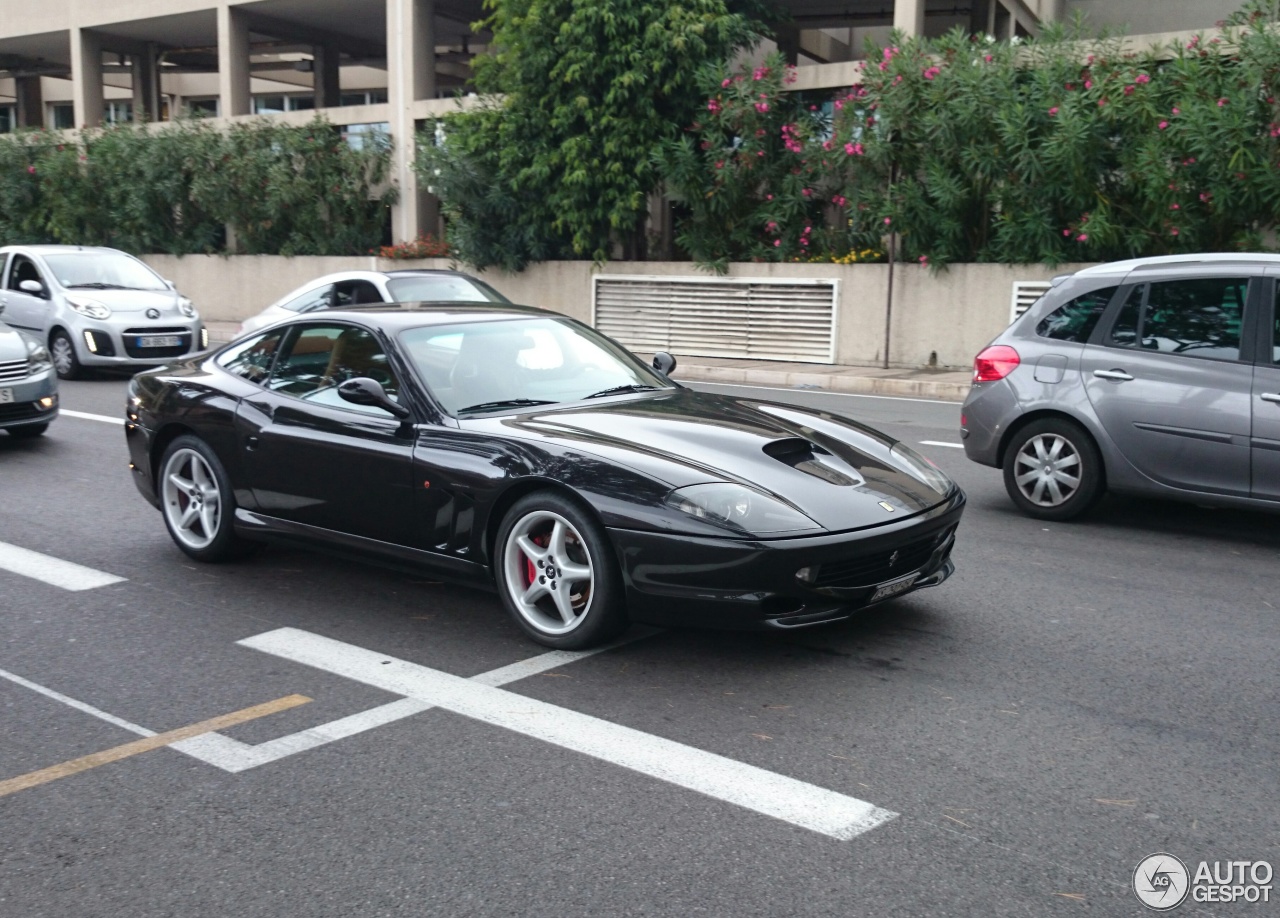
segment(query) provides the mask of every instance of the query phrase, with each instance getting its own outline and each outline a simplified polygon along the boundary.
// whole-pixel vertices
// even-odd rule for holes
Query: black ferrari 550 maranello
[[[299,317],[223,347],[135,377],[129,390],[126,433],[136,485],[160,511],[176,544],[193,559],[212,562],[236,557],[263,540],[309,544],[481,584],[495,583],[504,604],[532,639],[557,648],[579,648],[610,639],[631,621],[786,629],[839,620],[864,606],[944,581],[955,570],[949,556],[965,501],[962,491],[926,459],[881,433],[831,413],[693,391],[668,379],[675,360],[659,353],[651,369],[616,343],[562,315],[522,306],[422,303],[349,309]]]

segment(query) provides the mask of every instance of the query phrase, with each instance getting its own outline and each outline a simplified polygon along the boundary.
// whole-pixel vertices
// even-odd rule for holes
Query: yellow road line
[[[174,743],[286,710],[310,702],[311,698],[298,693],[216,717],[191,725],[151,736],[9,779],[0,782],[0,797],[4,796]]]

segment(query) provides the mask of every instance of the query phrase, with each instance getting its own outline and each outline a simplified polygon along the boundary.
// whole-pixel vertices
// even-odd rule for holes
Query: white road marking
[[[125,581],[124,578],[6,543],[0,542],[0,569],[47,583],[71,591],[82,591]]]
[[[333,742],[431,709],[434,705],[410,698],[405,698],[305,730],[256,745],[244,743],[218,733],[211,733],[172,744],[173,748],[229,772],[237,773]],[[472,677],[471,681],[490,686],[498,686],[555,669],[564,665],[657,633],[656,629],[635,627],[622,640],[586,651],[552,651]]]
[[[706,380],[682,379],[677,377],[676,381],[691,388],[702,385],[730,388],[756,389],[796,394],[819,394],[845,397],[931,403],[960,407],[961,401],[912,397],[890,396],[860,393],[853,393],[821,388],[808,389],[804,388],[767,386]]]
[[[6,670],[0,669],[0,676],[19,685],[78,710],[143,737],[155,736],[155,732],[115,716],[95,707],[33,682]]]
[[[790,823],[841,840],[848,840],[897,816],[867,802],[666,739],[470,680],[293,628],[284,628],[239,641],[244,646],[308,665],[596,758]]]
[[[59,415],[75,418],[114,424],[123,425],[126,423],[123,418],[101,415],[70,410],[64,408],[59,411]]]
[[[928,440],[926,441],[919,441],[920,445],[964,449],[964,444],[944,441],[934,441]]]

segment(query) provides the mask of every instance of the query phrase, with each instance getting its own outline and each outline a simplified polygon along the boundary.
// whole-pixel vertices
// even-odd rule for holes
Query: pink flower
[[[1150,82],[1150,76],[1144,73],[1139,73],[1135,79],[1137,83],[1141,84],[1145,84]]]
[[[879,70],[883,72],[883,71],[887,70],[888,64],[885,62],[880,62],[878,65]]]
[[[932,81],[941,72],[941,68],[935,65],[925,69],[922,74],[925,80]]]
[[[886,226],[891,225],[891,218],[889,217],[885,217],[883,222]]]
[[[894,79],[892,85],[897,85],[901,83],[903,78],[901,74],[897,75]]]
[[[731,85],[732,81],[730,78],[725,78],[722,82],[722,88],[727,88]]]
[[[774,199],[774,196],[771,194],[766,194],[766,199],[770,201]]]
[[[918,260],[922,266],[928,266],[929,260],[927,255],[921,255]]]
[[[753,80],[758,81],[763,79],[767,76],[769,72],[768,68],[760,67],[753,70]]]
[[[1172,227],[1174,228],[1171,228],[1170,232],[1172,236],[1177,236],[1179,235],[1179,231],[1177,227]]]
[[[754,106],[758,113],[767,113],[770,108],[769,104],[766,102],[757,102]]]
[[[1084,83],[1084,88],[1087,90],[1091,89],[1093,84],[1091,80],[1086,80]]]
[[[775,247],[780,247],[781,243],[781,239],[777,239],[773,243]]]
[[[33,165],[29,165],[27,170],[29,174],[35,174],[36,172],[36,167]]]
[[[1064,237],[1069,237],[1071,234],[1071,230],[1068,228],[1062,231]]]
[[[1081,233],[1076,236],[1076,242],[1086,242],[1088,239],[1088,235],[1085,233]]]
[[[1098,107],[1104,107],[1108,101],[1105,97],[1098,100]]]
[[[860,156],[864,154],[864,147],[859,143],[849,143],[845,145],[845,150],[848,155],[855,155]]]
[[[721,110],[721,106],[715,98],[708,101],[707,106],[708,111],[715,113],[719,112]]]
[[[1075,87],[1074,83],[1066,83],[1064,88],[1068,91],[1074,91]]]
[[[766,225],[766,231],[772,232],[776,230],[778,225],[775,221],[769,221]]]
[[[1048,113],[1051,118],[1057,115],[1059,111],[1058,107],[1054,106],[1049,109]]]
[[[1124,87],[1123,92],[1126,96],[1130,95],[1134,92],[1135,86],[1131,84]]]
[[[722,169],[724,165],[724,161],[717,161],[714,167],[718,170]]]
[[[810,226],[806,226],[803,231],[804,234],[809,234],[812,230]]]
[[[988,54],[984,56],[984,62],[989,63],[993,62],[993,56]]]
[[[1168,126],[1169,122],[1163,119],[1158,125],[1158,130],[1165,130]]]
[[[1172,115],[1176,116],[1180,114],[1180,109],[1176,107],[1173,107],[1171,111]]]
[[[1228,101],[1225,97],[1217,99],[1217,107],[1225,107]]]
[[[834,106],[836,110],[842,110],[843,106],[843,100],[835,100]]]
[[[757,157],[764,157],[765,154],[764,151],[757,151]]]
[[[1175,211],[1180,210],[1180,205],[1176,203],[1172,204],[1171,203],[1170,209]]]
[[[805,198],[812,196],[812,190],[808,188],[804,188],[802,190],[802,194]]]
[[[1206,192],[1201,192],[1199,196],[1200,200],[1206,203],[1210,201],[1211,195]]]

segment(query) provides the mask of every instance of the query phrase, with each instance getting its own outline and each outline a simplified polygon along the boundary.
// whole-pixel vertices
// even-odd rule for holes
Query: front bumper
[[[696,537],[667,533],[610,529],[622,571],[632,619],[658,625],[692,625],[734,629],[793,628],[841,620],[874,603],[878,588],[916,573],[917,579],[899,595],[940,584],[955,571],[950,556],[966,497],[958,488],[947,501],[928,511],[896,523],[865,530],[811,537],[764,540],[742,540]]]
[[[175,360],[207,349],[209,345],[208,331],[199,320],[147,325],[83,324],[73,336],[77,355],[82,365],[97,367],[145,367],[162,366]],[[177,344],[160,347],[143,346],[145,339],[163,336],[179,339]]]
[[[0,429],[47,424],[58,416],[57,377],[53,370],[49,368],[14,382],[0,382],[0,389],[10,390],[11,401],[0,403]]]

